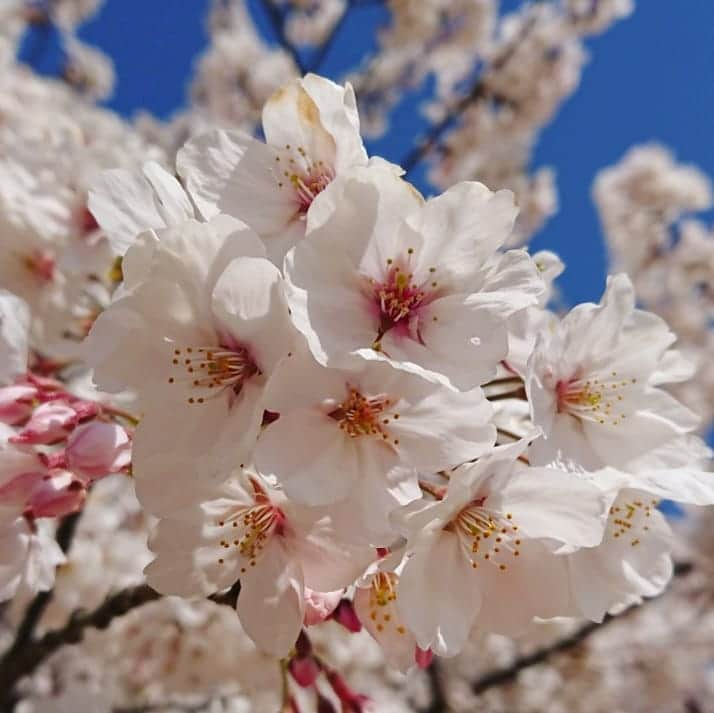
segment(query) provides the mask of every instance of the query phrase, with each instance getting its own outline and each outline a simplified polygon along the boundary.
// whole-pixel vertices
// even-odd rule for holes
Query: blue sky
[[[550,248],[560,253],[568,267],[560,282],[568,302],[599,299],[607,267],[600,229],[590,195],[591,181],[599,169],[617,161],[631,144],[658,139],[672,147],[681,160],[695,163],[714,177],[714,2],[710,0],[638,0],[635,15],[587,43],[591,57],[579,88],[539,138],[532,166],[552,165],[557,170],[561,209],[532,243],[533,249]],[[204,19],[208,0],[107,0],[101,14],[82,29],[81,36],[105,50],[115,61],[119,82],[109,106],[128,117],[143,107],[164,118],[184,105],[193,62],[205,45]],[[376,27],[386,19],[386,12],[379,5],[353,9],[320,70],[326,75],[336,79],[370,49]],[[423,127],[412,96],[396,112],[391,133],[368,148],[398,162]],[[28,39],[21,53],[50,72],[58,58],[35,38]],[[257,13],[258,24],[268,32],[267,24]]]

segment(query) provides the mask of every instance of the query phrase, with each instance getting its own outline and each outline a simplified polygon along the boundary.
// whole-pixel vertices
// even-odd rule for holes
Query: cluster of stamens
[[[378,632],[382,632],[387,626],[397,624],[395,628],[398,634],[403,635],[407,632],[404,626],[396,622],[400,621],[395,614],[394,603],[397,598],[397,575],[390,572],[378,572],[372,580],[369,597],[369,615]]]
[[[649,530],[648,520],[651,516],[652,510],[657,507],[659,501],[653,499],[648,502],[637,500],[626,502],[619,502],[611,507],[608,522],[612,529],[611,533],[614,539],[629,538],[631,547],[638,546],[641,541],[640,537]]]
[[[368,280],[373,296],[379,310],[380,319],[379,332],[375,344],[378,344],[382,336],[391,329],[399,325],[406,325],[411,317],[424,305],[434,298],[434,292],[439,286],[437,281],[432,278],[437,268],[429,268],[430,278],[420,284],[415,281],[413,273],[397,264],[394,259],[390,258],[386,260],[385,277],[380,281],[370,278]],[[415,250],[410,247],[407,251],[407,262]],[[437,316],[432,316],[433,321],[437,321]]]
[[[293,190],[298,204],[298,210],[300,214],[305,214],[316,197],[328,186],[335,176],[333,168],[320,160],[314,162],[307,155],[303,147],[299,146],[293,150],[289,143],[285,147],[285,155],[276,154],[275,161],[279,168],[278,181],[278,188],[289,187]]]
[[[401,417],[398,413],[384,414],[384,411],[392,405],[392,400],[383,395],[367,397],[354,387],[348,387],[348,394],[346,399],[328,413],[329,417],[337,421],[340,429],[352,438],[363,436],[376,436],[395,445],[399,444],[399,439],[391,439],[385,427],[389,425],[391,420],[397,420]]]
[[[577,418],[594,421],[600,424],[618,425],[626,418],[626,414],[617,408],[625,398],[623,391],[637,382],[636,378],[618,379],[617,371],[612,371],[609,378],[582,380],[578,378],[558,381],[556,385],[557,406],[559,412],[569,413]]]
[[[187,397],[188,404],[202,404],[210,396],[219,394],[229,388],[234,394],[238,394],[244,382],[259,372],[257,367],[247,350],[241,347],[227,348],[217,346],[215,347],[189,347],[184,349],[176,348],[173,352],[172,364],[183,373],[179,377],[171,376],[168,380],[168,384],[187,383],[195,395]]]
[[[496,566],[501,573],[507,569],[507,564],[503,560],[507,557],[519,557],[521,541],[518,534],[519,528],[513,521],[512,513],[502,515],[484,508],[481,501],[476,501],[463,509],[445,529],[455,532],[459,538],[473,569],[477,569],[482,561]]]
[[[270,502],[266,496],[259,496],[253,506],[238,508],[216,523],[219,527],[227,529],[228,533],[219,543],[221,547],[226,550],[234,549],[245,562],[240,569],[240,573],[245,573],[248,566],[254,567],[270,536],[276,533],[280,534],[285,521],[285,517],[281,510]],[[224,564],[225,558],[219,557],[218,564]]]

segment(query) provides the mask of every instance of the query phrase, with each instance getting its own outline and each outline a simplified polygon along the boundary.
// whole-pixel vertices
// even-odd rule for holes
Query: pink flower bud
[[[51,444],[64,440],[74,428],[79,420],[74,409],[62,401],[52,401],[41,405],[36,409],[22,431],[16,436],[9,439],[12,443],[35,444]]]
[[[72,473],[65,471],[58,471],[46,476],[35,488],[28,504],[26,511],[34,517],[60,517],[75,512],[81,508],[86,498],[86,489],[81,481],[77,480]]]
[[[342,599],[332,614],[332,618],[346,628],[349,632],[356,633],[362,630],[362,625],[355,611],[352,601],[346,599]]]
[[[366,710],[366,706],[370,700],[367,696],[354,692],[338,672],[331,670],[326,672],[328,680],[333,690],[340,700],[343,705],[344,710],[353,713],[362,713]]]
[[[323,622],[330,616],[338,605],[342,596],[342,590],[331,592],[318,592],[305,587],[304,595],[305,605],[304,625],[311,626]]]
[[[122,427],[116,424],[97,421],[92,421],[77,427],[69,437],[65,451],[68,467],[82,478],[94,479],[118,472],[129,465],[131,461],[131,442],[128,434]]]
[[[100,413],[100,407],[96,402],[88,401],[76,400],[71,402],[71,406],[77,416],[78,421],[81,422],[94,418]]]
[[[419,668],[424,669],[429,667],[432,661],[433,657],[433,653],[431,649],[423,650],[417,646],[415,649],[415,661]]]
[[[32,412],[33,402],[37,395],[37,389],[32,386],[23,384],[19,384],[0,388],[0,422],[12,425],[22,422],[29,417]]]
[[[295,657],[290,660],[288,667],[291,675],[298,685],[304,688],[311,687],[315,682],[321,671],[320,667],[316,660],[311,656],[305,657]]]

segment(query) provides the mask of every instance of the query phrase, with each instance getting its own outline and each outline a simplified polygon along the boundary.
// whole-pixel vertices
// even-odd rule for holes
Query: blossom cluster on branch
[[[343,85],[306,70],[322,61],[349,15],[373,4],[366,0],[295,0],[261,4],[280,47],[267,46],[241,0],[216,1],[209,19],[211,44],[197,65],[190,109],[164,124],[145,116],[132,125],[93,105],[97,58],[59,80],[43,79],[11,59],[23,25],[53,22],[70,33],[96,2],[16,3],[1,8],[13,21],[0,36],[0,640],[0,709],[19,713],[141,711],[275,712],[468,711],[484,699],[492,711],[542,711],[544,698],[562,688],[557,710],[591,713],[619,704],[624,686],[608,667],[609,697],[583,700],[588,667],[564,654],[592,645],[593,659],[613,658],[624,629],[646,659],[649,639],[641,633],[669,600],[679,602],[666,634],[676,648],[686,602],[705,608],[712,553],[682,543],[707,529],[711,515],[691,507],[714,504],[711,451],[701,436],[712,419],[712,235],[703,222],[679,218],[711,204],[710,182],[657,146],[638,148],[596,179],[594,191],[611,254],[612,271],[600,300],[559,313],[551,305],[563,264],[554,252],[529,253],[522,245],[556,207],[550,171],[527,172],[536,134],[578,82],[584,58],[582,39],[632,12],[629,0],[536,2],[503,16],[491,0],[385,3],[393,19],[368,62]],[[367,153],[361,133],[382,130],[400,92],[435,79],[426,137],[401,164]],[[409,180],[411,168],[424,161],[441,193],[426,199]],[[672,530],[660,502],[678,502],[692,514]],[[628,661],[628,675],[643,689],[655,678]],[[638,610],[640,603],[663,594],[675,574],[674,592]],[[682,701],[671,692],[661,696],[663,711]],[[679,669],[667,671],[679,696]]]

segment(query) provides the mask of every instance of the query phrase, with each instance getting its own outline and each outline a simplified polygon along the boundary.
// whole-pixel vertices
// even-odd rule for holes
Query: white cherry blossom
[[[460,652],[473,628],[513,635],[526,628],[535,616],[547,618],[569,611],[570,593],[565,553],[579,547],[592,547],[601,541],[609,501],[596,486],[555,469],[532,468],[518,462],[529,443],[523,441],[495,448],[491,454],[453,472],[444,500],[412,503],[393,515],[396,524],[407,539],[408,560],[401,576],[397,606],[421,649],[432,649],[436,654],[450,656]]]
[[[694,429],[699,422],[696,416],[658,386],[663,383],[681,380],[683,368],[681,356],[669,349],[676,338],[656,315],[636,309],[632,285],[625,275],[610,277],[602,302],[598,305],[588,303],[577,306],[549,333],[542,333],[528,364],[527,389],[534,423],[543,429],[544,437],[536,443],[533,456],[538,463],[547,462],[557,457],[578,463],[588,470],[596,470],[605,466],[621,467],[631,460]]]
[[[359,132],[359,123],[353,90],[349,84],[343,87],[316,75],[308,74],[304,78],[295,80],[275,92],[263,108],[263,128],[266,144],[236,131],[215,130],[191,139],[179,153],[177,160],[178,170],[186,181],[189,192],[204,217],[211,218],[220,211],[240,218],[265,239],[269,254],[280,265],[285,252],[304,234],[306,216],[314,200],[335,178],[353,167],[367,164],[367,157]]]
[[[534,303],[543,286],[533,262],[524,251],[497,252],[510,233],[517,212],[510,191],[494,193],[479,183],[462,183],[426,202],[387,166],[375,165],[357,171],[328,189],[309,217],[307,237],[286,257],[286,276],[290,286],[289,299],[297,327],[304,333],[317,360],[324,364],[336,365],[355,352],[372,359],[390,359],[395,363],[410,362],[441,376],[460,389],[470,389],[494,375],[496,366],[507,354],[506,317]]]
[[[284,656],[295,642],[304,620],[304,587],[322,591],[331,591],[351,585],[373,556],[372,548],[347,544],[337,536],[329,514],[325,510],[307,508],[291,503],[281,492],[270,487],[257,477],[242,471],[217,490],[213,499],[172,514],[171,518],[162,519],[150,544],[157,557],[146,569],[149,583],[161,592],[191,596],[205,595],[231,586],[239,579],[242,584],[236,609],[246,632],[262,650],[277,656]]]
[[[32,594],[52,589],[55,577],[55,568],[65,562],[65,556],[52,535],[46,522],[36,521],[20,516],[13,518],[8,516],[7,508],[0,507],[0,602],[10,599],[19,594]]]
[[[158,512],[192,501],[191,488],[166,488],[167,479],[196,487],[222,477],[249,456],[263,417],[262,393],[270,374],[292,348],[293,336],[279,272],[264,256],[263,244],[249,228],[225,215],[207,224],[191,221],[153,233],[144,234],[128,251],[125,260],[128,269],[124,291],[97,320],[85,346],[88,359],[94,366],[97,386],[110,393],[132,388],[138,395],[143,418],[135,436],[133,452],[138,492],[144,506]]]
[[[311,505],[325,505],[345,501],[356,520],[365,517],[356,529],[371,529],[370,522],[384,530],[386,512],[394,506],[405,486],[414,481],[417,469],[432,472],[457,465],[486,453],[495,440],[495,430],[488,422],[492,411],[480,388],[465,392],[455,391],[412,370],[397,369],[387,362],[360,360],[350,369],[333,369],[320,366],[307,354],[302,353],[284,361],[271,382],[265,406],[280,415],[260,436],[255,454],[255,464],[262,473],[276,476],[292,499]]]

